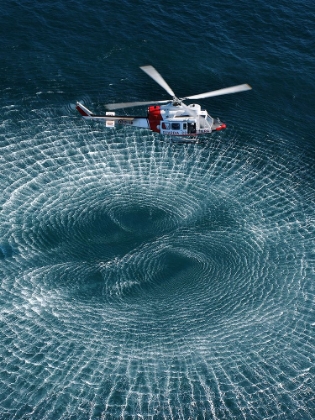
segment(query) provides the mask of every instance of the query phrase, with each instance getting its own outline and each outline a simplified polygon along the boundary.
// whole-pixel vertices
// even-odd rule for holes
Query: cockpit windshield
[[[200,118],[200,129],[202,129],[211,130],[213,123],[213,118],[211,117],[207,114],[208,115],[201,115]]]

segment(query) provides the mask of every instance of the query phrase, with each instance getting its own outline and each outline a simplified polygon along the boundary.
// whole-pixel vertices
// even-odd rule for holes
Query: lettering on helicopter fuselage
[[[179,131],[163,130],[162,134],[169,135],[171,135],[184,136],[189,134],[185,131]],[[195,133],[191,133],[188,135],[192,135],[205,134],[210,133],[213,131],[206,129],[202,130],[200,130]]]
[[[186,133],[175,131],[163,131],[163,134],[170,135],[179,135],[177,136],[188,134]]]
[[[133,121],[121,119],[120,118],[117,122],[118,124],[123,125],[133,125]]]

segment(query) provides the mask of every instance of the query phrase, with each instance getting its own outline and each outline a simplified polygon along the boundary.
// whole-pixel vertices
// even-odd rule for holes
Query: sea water
[[[201,2],[101,1],[19,1],[4,1],[1,6],[0,151],[0,268],[1,272],[0,307],[0,419],[312,419],[315,415],[314,391],[315,317],[315,227],[314,66],[315,4],[310,1],[224,1],[207,4]],[[227,124],[227,130],[202,138],[199,144],[174,144],[148,131],[129,128],[107,130],[104,124],[84,121],[74,108],[78,99],[95,113],[105,113],[105,103],[169,99],[166,92],[138,68],[149,63],[157,69],[179,97],[244,83],[252,84],[253,91],[202,100],[198,103]],[[145,114],[145,109],[122,110],[123,114]]]

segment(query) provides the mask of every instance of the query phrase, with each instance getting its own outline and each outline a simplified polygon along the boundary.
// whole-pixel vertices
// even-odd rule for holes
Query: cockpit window
[[[180,130],[180,123],[172,123],[171,126],[172,126],[172,130]]]
[[[200,128],[205,129],[211,129],[213,123],[213,119],[208,115],[204,116],[202,115],[200,119]]]

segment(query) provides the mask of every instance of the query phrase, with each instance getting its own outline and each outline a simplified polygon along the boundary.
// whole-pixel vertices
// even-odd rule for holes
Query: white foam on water
[[[280,412],[278,405],[283,404],[294,413],[300,410],[307,416],[311,398],[307,390],[312,377],[314,347],[307,334],[314,325],[312,315],[314,263],[314,250],[309,248],[314,236],[313,213],[313,186],[304,165],[303,182],[298,169],[299,161],[288,162],[273,155],[271,138],[269,147],[257,137],[249,147],[240,141],[242,133],[236,130],[211,137],[208,144],[173,145],[163,141],[145,131],[136,133],[129,129],[107,131],[102,127],[95,129],[84,122],[74,123],[44,113],[41,125],[36,127],[25,124],[19,137],[9,136],[2,148],[3,195],[0,204],[1,233],[5,241],[15,244],[16,252],[2,264],[2,295],[3,353],[8,342],[10,350],[5,361],[6,375],[2,387],[10,390],[10,398],[17,413],[27,403],[38,418],[52,418],[63,403],[69,416],[79,412],[86,418],[109,415],[115,417],[202,418],[265,417]],[[24,390],[23,403],[17,396]]]

